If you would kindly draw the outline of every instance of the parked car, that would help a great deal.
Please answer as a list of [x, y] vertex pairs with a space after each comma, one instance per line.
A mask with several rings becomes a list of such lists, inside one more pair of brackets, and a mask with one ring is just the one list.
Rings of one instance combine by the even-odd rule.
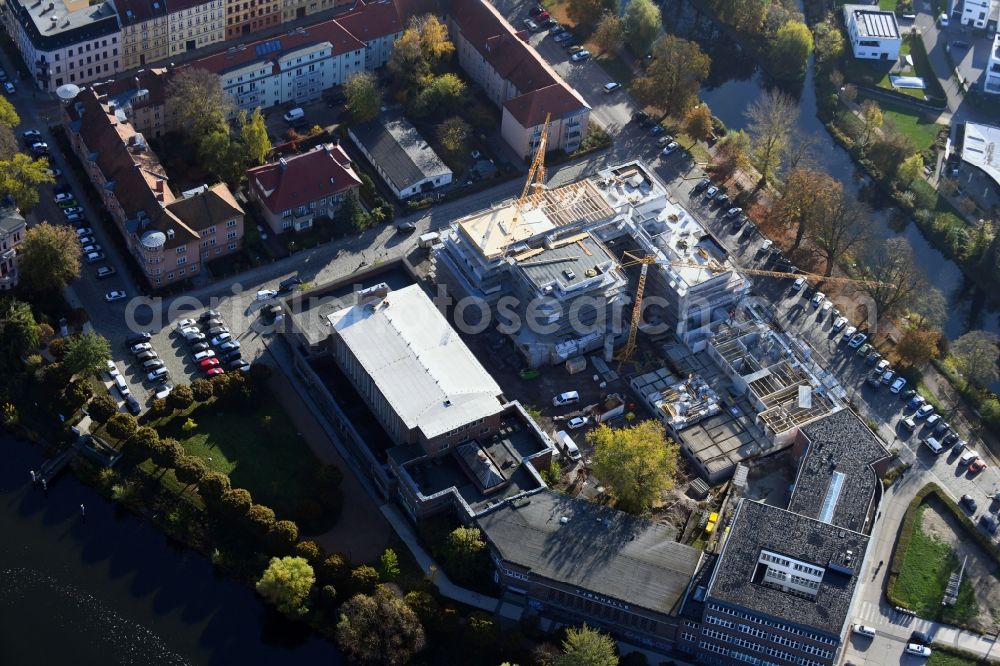
[[69, 206], [61, 209], [64, 215], [68, 220], [72, 215], [83, 216], [85, 211], [81, 206]]
[[142, 362], [142, 368], [147, 371], [151, 371], [157, 369], [163, 368], [165, 364], [163, 360], [158, 358], [150, 359]]
[[883, 385], [889, 385], [892, 383], [895, 376], [895, 371], [891, 369], [884, 371], [881, 380]]
[[731, 207], [725, 214], [725, 218], [731, 219], [737, 217], [743, 213], [743, 209], [740, 207]]
[[693, 188], [691, 193], [695, 194], [699, 193], [705, 189], [710, 186], [712, 181], [708, 178], [702, 178]]
[[820, 291], [816, 291], [810, 300], [810, 302], [814, 308], [818, 308], [825, 300], [825, 294]]
[[565, 32], [565, 28], [557, 22], [553, 25], [549, 27], [549, 34], [554, 36]]
[[204, 321], [212, 319], [221, 319], [221, 313], [214, 309], [210, 309], [200, 315], [199, 318], [200, 321]]
[[211, 377], [218, 375], [224, 374], [224, 369], [220, 367], [214, 367], [205, 371], [206, 376]]
[[523, 21], [523, 25], [532, 32], [539, 31], [540, 27], [533, 19], [529, 18], [525, 18]]
[[996, 534], [998, 527], [998, 519], [987, 513], [980, 516], [980, 522], [988, 533], [992, 535]]
[[212, 336], [220, 336], [226, 334], [228, 335], [230, 332], [228, 328], [220, 325], [211, 328], [207, 331], [207, 335]]
[[169, 377], [169, 373], [166, 367], [158, 367], [147, 374], [147, 380], [150, 382], [156, 382], [162, 380], [164, 380]]
[[669, 156], [679, 148], [679, 144], [674, 141], [670, 141], [664, 148], [662, 152], [663, 156]]
[[206, 342], [196, 342], [190, 346], [191, 352], [196, 353], [207, 350], [210, 348], [209, 344]]
[[82, 247], [82, 253], [87, 254], [98, 253], [102, 251], [102, 247], [98, 244], [90, 244]]
[[256, 294], [256, 300], [260, 301], [264, 301], [269, 300], [274, 298], [278, 295], [277, 291], [273, 290], [259, 290]]
[[153, 359], [158, 358], [158, 354], [153, 350], [147, 350], [136, 355], [136, 360], [140, 362], [144, 362]]
[[791, 288], [793, 292], [797, 292], [801, 291], [805, 283], [805, 278], [799, 276], [794, 282]]
[[3, 85], [6, 93], [11, 95], [16, 93], [16, 89], [12, 82], [5, 82]]
[[537, 16], [546, 10], [540, 5], [536, 5], [529, 9], [529, 15], [533, 17]]
[[211, 339], [211, 343], [214, 347], [220, 345], [231, 338], [231, 334], [227, 332], [222, 332]]
[[215, 352], [210, 349], [208, 350], [204, 350], [193, 354], [193, 359], [196, 363], [208, 358], [212, 358], [216, 356]]
[[932, 643], [932, 639], [930, 635], [922, 631], [916, 630], [911, 633], [910, 643], [914, 643], [920, 645], [929, 645]]
[[240, 349], [240, 344], [238, 341], [230, 339], [230, 340], [224, 342], [218, 346], [219, 351], [225, 352]]
[[867, 340], [867, 335], [863, 333], [858, 333], [853, 336], [848, 343], [849, 348], [857, 348]]
[[912, 417], [906, 417], [900, 420], [900, 424], [908, 431], [913, 432], [916, 428], [916, 423]]
[[202, 343], [207, 340], [206, 335], [200, 332], [185, 334], [184, 337], [188, 344], [191, 345]]
[[840, 316], [835, 319], [832, 325], [831, 329], [833, 332], [837, 332], [843, 329], [848, 321], [846, 317]]
[[841, 342], [849, 341], [857, 332], [857, 327], [852, 325], [847, 327], [843, 332]]
[[892, 383], [890, 387], [890, 391], [894, 394], [898, 394], [906, 384], [907, 380], [902, 377], [897, 377]]
[[567, 426], [571, 429], [577, 429], [584, 426], [589, 422], [589, 418], [585, 416], [581, 417], [576, 417], [572, 418], [567, 421]]
[[592, 55], [590, 51], [584, 49], [572, 54], [570, 57], [571, 60], [575, 62], [580, 62], [589, 59]]
[[131, 393], [124, 397], [125, 401], [126, 408], [132, 416], [137, 416], [141, 412], [141, 408], [140, 403]]
[[152, 345], [148, 342], [142, 342], [131, 346], [130, 351], [134, 354], [138, 354], [152, 349]]
[[85, 221], [85, 217], [80, 213], [70, 213], [66, 215], [67, 221], [71, 223], [77, 223]]
[[980, 457], [978, 457], [970, 463], [967, 469], [970, 474], [974, 475], [979, 473], [986, 469], [987, 465], [985, 461]]
[[907, 403], [907, 407], [915, 410], [921, 407], [927, 401], [923, 396], [919, 394], [915, 394]]
[[621, 84], [617, 82], [614, 81], [606, 83], [603, 87], [604, 94], [609, 94], [621, 88]]
[[92, 236], [85, 235], [83, 236], [78, 236], [78, 240], [82, 246], [92, 245], [92, 244], [96, 243], [96, 239]]
[[553, 41], [557, 43], [564, 43], [569, 41], [573, 39], [573, 36], [571, 32], [563, 30], [553, 36]]
[[173, 386], [169, 384], [165, 384], [158, 389], [157, 389], [154, 395], [154, 399], [164, 399], [169, 396], [173, 388]]
[[113, 302], [127, 298], [127, 293], [122, 290], [114, 290], [106, 293], [104, 297], [105, 301], [109, 303]]
[[[942, 443], [946, 445], [952, 445], [957, 442], [961, 444], [963, 449], [965, 445], [965, 441], [960, 441], [958, 435], [954, 430], [949, 430], [946, 435], [943, 436]], [[962, 449], [958, 449], [959, 453]]]
[[49, 154], [49, 145], [45, 142], [37, 142], [31, 145], [31, 151], [36, 157], [45, 156]]
[[705, 192], [703, 198], [707, 200], [713, 200], [717, 193], [718, 195], [719, 189], [717, 186], [711, 185]]
[[416, 224], [412, 221], [400, 221], [395, 224], [395, 228], [397, 232], [405, 234], [413, 233], [416, 229]]
[[75, 232], [79, 238], [80, 237], [92, 236], [94, 232], [92, 228], [88, 227], [83, 227], [75, 229]]
[[75, 196], [71, 193], [60, 192], [54, 195], [54, 202], [57, 203], [73, 200]]
[[179, 329], [179, 334], [186, 337], [187, 336], [202, 333], [199, 329], [193, 326], [186, 326], [188, 327], [183, 327]]
[[933, 413], [934, 409], [932, 405], [928, 404], [924, 404], [915, 412], [914, 416], [918, 419], [922, 419], [928, 416]]
[[139, 332], [129, 335], [126, 339], [126, 343], [129, 345], [135, 345], [141, 343], [148, 342], [151, 338], [151, 333], [147, 332]]
[[238, 359], [229, 363], [226, 369], [243, 372], [248, 371], [251, 367], [249, 363], [242, 359]]
[[36, 142], [42, 138], [40, 131], [33, 129], [29, 129], [22, 132], [22, 136], [25, 140], [29, 140], [33, 143]]
[[959, 503], [968, 509], [970, 513], [974, 513], [977, 511], [978, 505], [975, 499], [969, 494], [964, 494], [961, 498]]
[[199, 368], [206, 370], [213, 367], [218, 367], [220, 364], [220, 359], [213, 357], [205, 358], [199, 361], [198, 364]]
[[[197, 323], [195, 319], [191, 318], [186, 318], [179, 321], [174, 325], [177, 330], [181, 330], [188, 329], [194, 327]], [[197, 330], [196, 328], [192, 330]]]
[[106, 258], [105, 253], [97, 251], [99, 252], [92, 252], [85, 254], [86, 261], [90, 264], [96, 263], [102, 261]]

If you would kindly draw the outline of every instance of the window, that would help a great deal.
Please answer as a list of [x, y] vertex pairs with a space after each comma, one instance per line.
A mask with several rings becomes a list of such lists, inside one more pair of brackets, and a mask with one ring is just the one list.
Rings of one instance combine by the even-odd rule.
[[174, 273], [168, 273], [166, 277], [167, 280], [172, 280], [174, 277]]
[[227, 246], [230, 251], [234, 250], [237, 248], [237, 244], [235, 243], [231, 243]]
[[237, 224], [237, 220], [234, 219], [227, 222], [226, 225], [228, 228], [235, 227]]
[[232, 231], [228, 233], [227, 238], [227, 239], [231, 240], [236, 238], [237, 237], [237, 233], [236, 231]]
[[176, 263], [178, 266], [186, 264], [187, 258], [184, 256], [182, 256], [177, 258]]
[[176, 253], [178, 254], [182, 254], [186, 252], [186, 246], [181, 246], [176, 248]]

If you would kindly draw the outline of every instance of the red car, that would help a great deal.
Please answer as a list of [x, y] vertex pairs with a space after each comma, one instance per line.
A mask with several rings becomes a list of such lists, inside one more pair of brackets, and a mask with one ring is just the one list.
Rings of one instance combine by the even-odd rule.
[[199, 367], [204, 370], [206, 370], [210, 368], [219, 366], [220, 362], [218, 358], [213, 357], [209, 358], [205, 358], [198, 362]]
[[224, 374], [225, 371], [220, 367], [212, 367], [206, 371], [206, 375], [210, 377], [218, 375]]
[[537, 21], [544, 21], [550, 18], [550, 13], [547, 11], [543, 10], [535, 17]]
[[968, 470], [970, 474], [977, 474], [984, 470], [988, 466], [982, 458], [978, 457], [968, 465]]

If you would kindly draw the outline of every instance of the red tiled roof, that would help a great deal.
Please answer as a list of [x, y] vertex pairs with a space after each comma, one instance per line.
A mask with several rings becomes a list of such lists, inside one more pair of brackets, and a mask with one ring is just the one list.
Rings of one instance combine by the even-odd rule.
[[503, 79], [511, 83], [522, 93], [546, 87], [560, 81], [559, 77], [542, 63], [533, 48], [521, 40], [519, 36], [509, 35], [500, 35], [490, 39], [487, 43], [486, 59]]
[[365, 42], [382, 37], [402, 32], [405, 27], [405, 21], [394, 2], [387, 0], [366, 3], [362, 0], [358, 0], [355, 6], [348, 12], [335, 19], [355, 37]]
[[[331, 19], [278, 36], [252, 42], [192, 61], [188, 66], [194, 68], [205, 69], [216, 74], [254, 62], [271, 61], [276, 64], [277, 60], [292, 50], [308, 45], [329, 42], [332, 46], [332, 55], [336, 56], [365, 48], [365, 44], [337, 21], [341, 19]], [[263, 55], [258, 54], [258, 47], [269, 42], [277, 42], [281, 46], [276, 49], [266, 49]]]
[[546, 113], [551, 114], [553, 119], [558, 119], [580, 109], [586, 105], [575, 92], [568, 88], [564, 83], [560, 82], [521, 95], [506, 101], [504, 105], [522, 127], [535, 127], [545, 122]]
[[269, 210], [275, 214], [331, 196], [359, 186], [361, 182], [351, 167], [349, 157], [339, 145], [328, 144], [306, 153], [285, 159], [283, 163], [272, 163], [250, 169], [247, 173], [249, 183]]
[[514, 34], [513, 28], [489, 2], [482, 0], [451, 0], [450, 17], [460, 29], [464, 38], [485, 56], [487, 41], [492, 37], [506, 33]]

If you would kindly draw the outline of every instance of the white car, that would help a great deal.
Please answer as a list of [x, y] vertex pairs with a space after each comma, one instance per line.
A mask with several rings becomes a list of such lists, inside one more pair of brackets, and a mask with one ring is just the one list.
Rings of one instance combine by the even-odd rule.
[[818, 308], [822, 304], [825, 299], [825, 294], [817, 290], [811, 299], [811, 303], [814, 308]]
[[177, 322], [176, 327], [179, 330], [181, 330], [196, 326], [197, 323], [195, 319], [190, 318], [186, 318]]
[[92, 244], [90, 245], [86, 245], [82, 248], [82, 252], [85, 254], [97, 253], [102, 251], [102, 247], [98, 244]]
[[567, 426], [571, 429], [577, 429], [586, 425], [589, 421], [589, 417], [574, 417], [567, 422]]
[[945, 28], [949, 26], [949, 17], [947, 13], [942, 12], [938, 18], [940, 26]]
[[890, 364], [889, 360], [885, 359], [881, 359], [875, 366], [875, 371], [879, 373], [883, 373], [889, 368]]
[[139, 343], [131, 347], [130, 350], [133, 354], [138, 354], [142, 352], [147, 351], [152, 349], [152, 345], [147, 342]]
[[159, 367], [154, 370], [148, 373], [147, 378], [148, 382], [155, 382], [169, 376], [169, 373], [166, 367]]
[[277, 291], [273, 290], [259, 290], [256, 294], [256, 300], [260, 301], [264, 301], [272, 299], [277, 296]]
[[930, 648], [925, 646], [914, 643], [908, 643], [905, 649], [905, 653], [922, 657], [929, 657], [932, 652]]
[[93, 235], [93, 229], [89, 227], [83, 227], [74, 230], [78, 237], [82, 237], [89, 236]]
[[852, 325], [846, 328], [842, 336], [842, 341], [846, 341], [853, 337], [857, 332], [857, 327]]
[[668, 156], [679, 148], [679, 144], [674, 141], [667, 143], [662, 152], [663, 156]]
[[794, 282], [791, 289], [795, 292], [799, 292], [803, 288], [805, 281], [805, 277], [798, 277]]
[[167, 397], [171, 392], [173, 387], [169, 384], [165, 384], [155, 392], [154, 397], [156, 399], [163, 399]]
[[204, 350], [193, 355], [193, 360], [196, 362], [202, 361], [202, 360], [215, 357], [215, 352], [212, 350]]
[[890, 391], [894, 394], [898, 394], [906, 384], [907, 380], [902, 377], [897, 377], [890, 387]]
[[113, 302], [127, 298], [126, 292], [122, 290], [113, 290], [105, 294], [105, 301], [109, 303]]
[[120, 373], [115, 362], [110, 359], [106, 361], [106, 368], [109, 375], [113, 379], [119, 375]]
[[572, 61], [577, 62], [583, 61], [589, 59], [592, 55], [590, 51], [585, 49], [577, 52], [573, 54], [570, 58]]
[[72, 193], [65, 192], [59, 193], [54, 196], [54, 201], [57, 203], [65, 201], [69, 201], [74, 199], [74, 195]]
[[211, 339], [211, 344], [214, 346], [218, 346], [227, 341], [231, 338], [231, 334], [224, 332]]
[[838, 332], [845, 327], [848, 321], [846, 317], [841, 316], [833, 321], [832, 329], [834, 332]]
[[193, 326], [187, 326], [178, 329], [180, 334], [185, 337], [196, 334], [200, 334], [201, 332], [197, 327]]

